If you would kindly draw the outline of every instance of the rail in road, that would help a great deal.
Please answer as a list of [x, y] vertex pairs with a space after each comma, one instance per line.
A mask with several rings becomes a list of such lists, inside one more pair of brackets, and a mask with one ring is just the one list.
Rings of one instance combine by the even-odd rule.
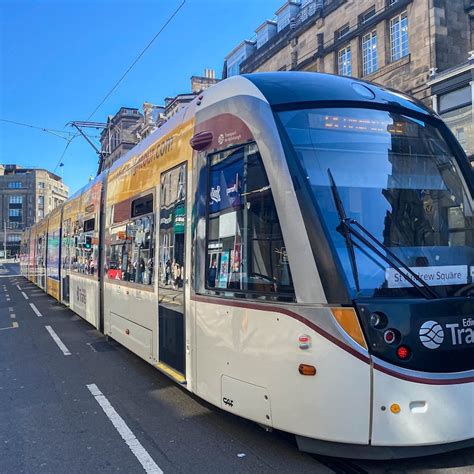
[[466, 450], [428, 458], [387, 462], [364, 462], [313, 456], [299, 452], [291, 436], [277, 432], [265, 432], [255, 424], [222, 411], [192, 396], [152, 367], [112, 340], [107, 340], [86, 322], [45, 294], [41, 290], [18, 275], [17, 265], [5, 264], [8, 276], [0, 281], [0, 473], [7, 473], [144, 472], [322, 472], [355, 473], [397, 471], [468, 473], [474, 471], [474, 450]]

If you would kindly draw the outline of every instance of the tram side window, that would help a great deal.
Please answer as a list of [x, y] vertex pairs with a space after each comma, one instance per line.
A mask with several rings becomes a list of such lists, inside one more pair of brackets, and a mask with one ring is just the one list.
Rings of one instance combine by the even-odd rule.
[[74, 246], [74, 254], [72, 258], [71, 270], [77, 273], [80, 273], [88, 275], [96, 275], [99, 250], [98, 247], [98, 230], [96, 230], [96, 222], [95, 218], [90, 218], [85, 220], [79, 219], [74, 225], [72, 235], [72, 243]]
[[69, 270], [73, 263], [75, 250], [73, 234], [73, 228], [71, 218], [64, 220], [62, 229], [61, 250], [62, 268]]
[[238, 148], [214, 154], [209, 157], [209, 186], [207, 208], [207, 264], [206, 285], [208, 289], [265, 294], [293, 295], [294, 289], [285, 246], [269, 182], [256, 144], [249, 144]]
[[146, 285], [152, 285], [154, 281], [154, 249], [153, 245], [154, 237], [153, 195], [149, 195], [132, 201], [130, 214], [131, 218], [127, 221], [115, 226], [110, 230], [109, 243], [106, 250], [106, 274], [109, 279], [125, 281]]
[[45, 265], [45, 235], [38, 237], [37, 241], [36, 260], [37, 267], [39, 267], [43, 268]]

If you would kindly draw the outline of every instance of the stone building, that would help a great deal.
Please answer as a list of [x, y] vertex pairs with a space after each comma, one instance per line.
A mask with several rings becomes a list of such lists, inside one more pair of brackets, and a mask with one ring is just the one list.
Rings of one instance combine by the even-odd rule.
[[155, 105], [149, 102], [143, 102], [143, 114], [137, 108], [123, 107], [113, 116], [109, 116], [106, 125], [101, 133], [100, 140], [101, 148], [98, 174], [103, 170], [108, 168], [123, 155], [140, 141], [145, 138], [195, 98], [199, 93], [218, 82], [212, 69], [205, 69], [204, 76], [191, 76], [191, 92], [177, 95], [173, 97], [165, 97], [165, 106]]
[[266, 21], [256, 29], [256, 38], [240, 43], [225, 59], [224, 74], [228, 76], [235, 74], [262, 71], [289, 70], [317, 71], [361, 78], [403, 91], [420, 99], [431, 105], [431, 91], [429, 80], [432, 75], [465, 62], [473, 48], [473, 34], [474, 0], [305, 0], [299, 1], [287, 0], [277, 12], [275, 21]]
[[0, 251], [6, 250], [8, 255], [13, 255], [19, 251], [22, 230], [36, 222], [62, 203], [67, 200], [69, 191], [67, 186], [63, 183], [60, 177], [44, 169], [22, 168], [13, 164], [0, 165]]
[[104, 169], [108, 168], [123, 155], [140, 141], [140, 136], [139, 131], [143, 124], [143, 115], [137, 108], [121, 107], [119, 111], [114, 115], [108, 117], [107, 123], [106, 127], [102, 130], [100, 138], [101, 150], [101, 159], [99, 165], [99, 173]]
[[165, 109], [164, 106], [155, 105], [149, 102], [145, 102], [143, 105], [143, 122], [141, 127], [139, 128], [138, 133], [140, 140], [145, 138], [158, 128], [159, 124], [164, 118], [164, 113]]
[[177, 95], [173, 97], [165, 97], [165, 106], [164, 117], [165, 121], [169, 119], [190, 102], [200, 93], [220, 81], [215, 76], [215, 71], [211, 69], [205, 69], [204, 76], [191, 76], [191, 92], [183, 93]]
[[470, 158], [474, 167], [474, 51], [472, 51], [468, 61], [455, 67], [447, 69], [442, 72], [433, 74], [428, 83], [431, 88], [432, 96], [432, 106], [443, 119], [450, 128], [455, 136]]

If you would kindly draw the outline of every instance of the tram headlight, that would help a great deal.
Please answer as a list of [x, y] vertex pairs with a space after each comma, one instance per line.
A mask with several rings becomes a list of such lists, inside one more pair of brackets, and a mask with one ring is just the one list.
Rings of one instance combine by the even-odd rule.
[[370, 326], [376, 329], [383, 329], [388, 324], [388, 320], [387, 316], [383, 313], [379, 312], [372, 312], [369, 317]]

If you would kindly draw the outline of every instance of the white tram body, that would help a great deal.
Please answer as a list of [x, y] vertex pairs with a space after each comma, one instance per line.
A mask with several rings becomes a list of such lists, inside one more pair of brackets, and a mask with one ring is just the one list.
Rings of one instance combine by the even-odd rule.
[[[474, 355], [474, 295], [472, 291], [474, 260], [473, 213], [473, 178], [465, 155], [437, 116], [415, 100], [362, 81], [315, 73], [268, 73], [228, 78], [209, 89], [66, 202], [61, 209], [61, 243], [46, 250], [49, 216], [25, 233], [21, 272], [87, 321], [209, 403], [265, 426], [295, 434], [301, 450], [345, 457], [388, 458], [417, 456], [473, 445]], [[356, 220], [378, 235], [383, 257], [355, 234]], [[433, 222], [446, 214], [456, 224], [456, 234]], [[442, 275], [449, 270], [445, 283], [427, 284], [430, 272]], [[408, 223], [429, 221], [423, 234]], [[458, 326], [463, 328], [460, 339], [449, 339]], [[453, 191], [449, 209], [443, 193]], [[422, 344], [426, 333], [434, 342]], [[383, 219], [375, 210], [383, 206]], [[390, 264], [387, 255], [399, 257]], [[344, 220], [344, 211], [355, 221]]]

